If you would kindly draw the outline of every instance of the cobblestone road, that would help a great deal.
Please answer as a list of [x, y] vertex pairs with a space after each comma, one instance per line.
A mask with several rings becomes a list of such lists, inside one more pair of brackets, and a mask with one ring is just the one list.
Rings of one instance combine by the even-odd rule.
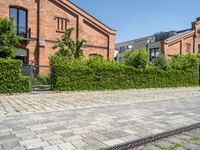
[[74, 92], [70, 93], [36, 94], [22, 94], [18, 95], [6, 96], [0, 95], [0, 114], [4, 114], [7, 113], [11, 114], [15, 113], [34, 112], [39, 112], [54, 111], [70, 109], [85, 108], [91, 107], [108, 106], [128, 104], [140, 102], [145, 102], [165, 100], [178, 98], [182, 98], [194, 96], [200, 96], [200, 87], [194, 88], [186, 88], [164, 89], [153, 89], [131, 90], [122, 90], [99, 92]]
[[133, 150], [200, 150], [200, 129], [198, 129], [191, 131], [187, 132], [162, 140], [158, 141], [154, 143], [151, 143], [147, 145], [132, 149]]
[[149, 90], [135, 90], [107, 92], [92, 92], [45, 94], [31, 94], [7, 96], [0, 96], [2, 114], [0, 114], [0, 150], [12, 149], [13, 150], [23, 150], [27, 149], [36, 150], [42, 149], [47, 150], [71, 150], [76, 149], [93, 150], [118, 144], [142, 138], [151, 135], [199, 122], [200, 120], [200, 93], [198, 88], [184, 88], [180, 89], [167, 89], [157, 90], [153, 89]]

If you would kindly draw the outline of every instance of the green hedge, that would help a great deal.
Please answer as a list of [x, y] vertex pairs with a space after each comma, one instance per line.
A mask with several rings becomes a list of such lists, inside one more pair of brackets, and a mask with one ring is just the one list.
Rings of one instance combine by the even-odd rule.
[[176, 70], [172, 69], [167, 71], [154, 67], [143, 69], [137, 69], [133, 67], [112, 63], [108, 63], [84, 64], [84, 62], [70, 64], [63, 61], [59, 61], [59, 63], [54, 63], [54, 86], [55, 90], [63, 91], [80, 90], [94, 90], [115, 89], [119, 89], [142, 88], [153, 88], [176, 87], [181, 87], [198, 86], [199, 80], [199, 73], [198, 69], [194, 69], [189, 71], [184, 71]]
[[29, 92], [30, 90], [30, 78], [28, 77], [22, 76], [21, 71], [22, 62], [20, 60], [6, 59], [0, 59], [0, 93], [22, 93]]

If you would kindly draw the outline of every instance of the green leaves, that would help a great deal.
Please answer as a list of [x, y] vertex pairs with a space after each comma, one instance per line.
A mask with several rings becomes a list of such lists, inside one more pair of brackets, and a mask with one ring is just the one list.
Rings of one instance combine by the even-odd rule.
[[22, 62], [18, 60], [8, 59], [0, 59], [0, 93], [22, 93], [29, 92], [30, 90], [30, 79], [29, 77], [25, 77], [21, 75], [21, 68]]
[[186, 54], [188, 55], [178, 55], [173, 57], [172, 60], [171, 64], [173, 69], [186, 71], [190, 71], [197, 70], [199, 67], [199, 61], [197, 56], [190, 54]]
[[170, 70], [171, 68], [171, 60], [167, 60], [164, 56], [163, 54], [162, 54], [158, 56], [155, 61], [155, 66], [156, 66], [161, 69], [166, 70]]
[[16, 47], [19, 43], [20, 38], [16, 35], [14, 21], [9, 19], [1, 19], [0, 17], [0, 57], [3, 58], [14, 58], [15, 56], [15, 45]]
[[131, 66], [127, 66], [113, 62], [111, 62], [98, 58], [94, 58], [87, 60], [68, 60], [59, 58], [55, 61], [54, 68], [55, 90], [67, 91], [76, 90], [96, 90], [115, 89], [119, 89], [142, 88], [151, 88], [174, 87], [181, 87], [194, 86], [198, 86], [199, 79], [198, 68], [194, 71], [174, 70], [175, 69], [165, 70], [161, 69], [157, 67], [151, 67], [141, 68], [137, 69]]
[[146, 50], [145, 49], [141, 49], [137, 50], [132, 49], [132, 50], [125, 53], [124, 56], [124, 60], [126, 65], [135, 67], [136, 68], [146, 68], [148, 63], [148, 54]]
[[84, 48], [86, 41], [84, 40], [78, 41], [80, 40], [73, 40], [72, 36], [73, 30], [73, 28], [70, 28], [65, 31], [64, 35], [62, 35], [61, 39], [58, 39], [54, 47], [52, 48], [57, 49], [58, 49], [58, 53], [57, 51], [56, 56], [69, 58], [70, 59], [75, 59], [79, 58], [83, 56], [83, 49], [81, 48]]

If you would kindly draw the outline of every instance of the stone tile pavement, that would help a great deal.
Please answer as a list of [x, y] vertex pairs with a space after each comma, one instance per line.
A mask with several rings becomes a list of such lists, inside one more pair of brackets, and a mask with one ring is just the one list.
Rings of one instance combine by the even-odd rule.
[[93, 107], [117, 105], [126, 104], [149, 101], [156, 101], [172, 99], [186, 97], [196, 96], [200, 96], [200, 87], [195, 87], [193, 88], [177, 88], [161, 89], [157, 89], [125, 90], [108, 91], [102, 92], [103, 91], [91, 92], [71, 92], [67, 93], [65, 92], [61, 93], [57, 93], [27, 94], [20, 94], [8, 96], [0, 95], [0, 114], [14, 113], [35, 112], [39, 112], [54, 111], [70, 109], [84, 108]]
[[186, 132], [185, 132], [181, 134], [165, 139], [152, 143], [136, 148], [132, 149], [133, 150], [200, 150], [200, 129], [197, 129], [192, 131]]
[[124, 91], [92, 92], [68, 93], [46, 94], [31, 94], [7, 96], [2, 95], [0, 98], [2, 108], [2, 112], [0, 115], [0, 150], [30, 150], [38, 150], [42, 149], [47, 150], [77, 150], [81, 149], [88, 150], [93, 150], [138, 139], [143, 137], [177, 128], [194, 123], [200, 122], [200, 103], [199, 88], [182, 88], [180, 89], [163, 89], [133, 90]]

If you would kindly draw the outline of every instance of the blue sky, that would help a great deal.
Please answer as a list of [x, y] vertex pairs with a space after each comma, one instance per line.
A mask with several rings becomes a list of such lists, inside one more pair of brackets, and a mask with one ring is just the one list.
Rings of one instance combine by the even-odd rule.
[[200, 17], [200, 0], [69, 0], [74, 3], [80, 7], [105, 24], [112, 28], [117, 30], [117, 42], [121, 42], [153, 34], [160, 31], [164, 31], [179, 30], [186, 29], [191, 27], [191, 22], [195, 20], [196, 17]]

